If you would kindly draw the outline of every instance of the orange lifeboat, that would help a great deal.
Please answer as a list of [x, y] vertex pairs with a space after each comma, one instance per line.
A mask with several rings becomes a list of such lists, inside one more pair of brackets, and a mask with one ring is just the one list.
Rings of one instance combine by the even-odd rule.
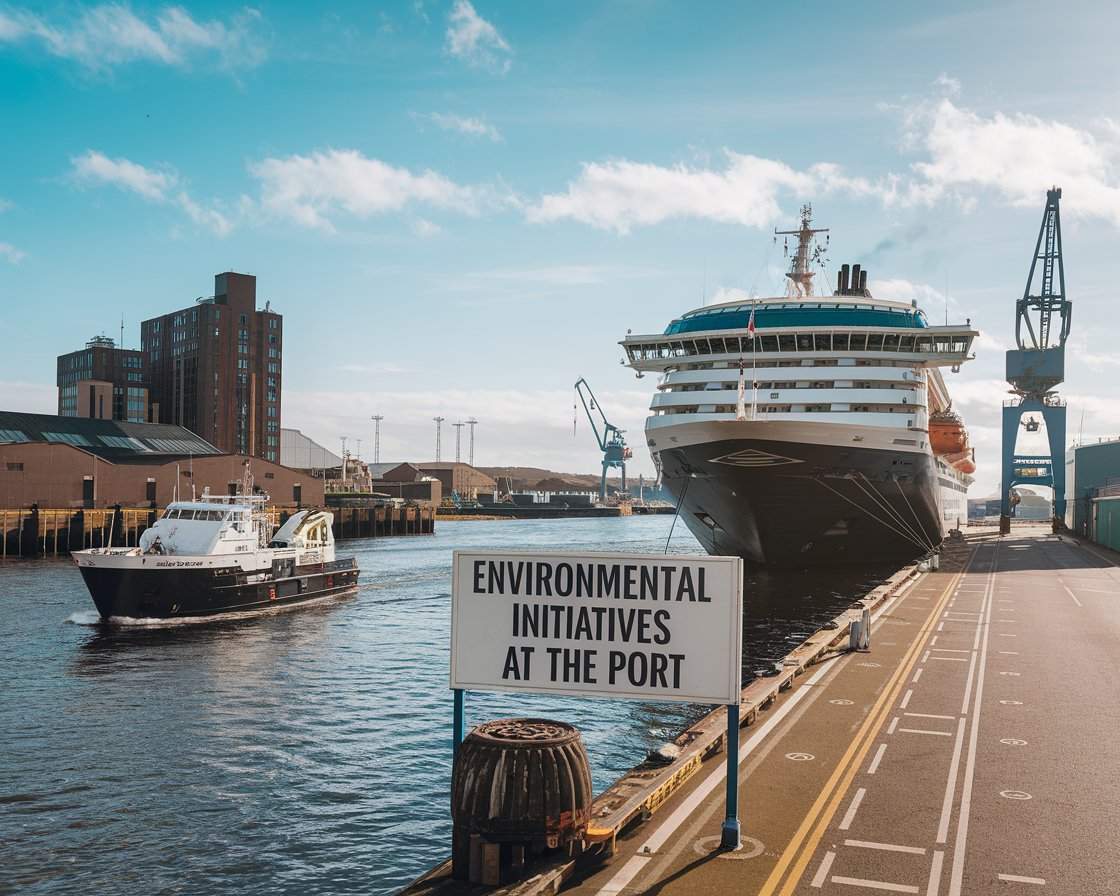
[[929, 433], [931, 449], [935, 455], [943, 457], [947, 455], [967, 454], [968, 450], [967, 434], [962, 419], [950, 410], [945, 410], [931, 414], [929, 418]]
[[960, 472], [971, 475], [976, 469], [974, 453], [974, 449], [966, 453], [961, 459], [949, 461]]

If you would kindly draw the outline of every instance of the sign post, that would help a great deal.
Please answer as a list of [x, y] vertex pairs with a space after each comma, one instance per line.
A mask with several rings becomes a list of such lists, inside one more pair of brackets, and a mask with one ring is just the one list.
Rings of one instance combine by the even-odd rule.
[[727, 704], [728, 711], [727, 817], [721, 838], [722, 848], [737, 848], [738, 715], [741, 688], [743, 573], [741, 558], [658, 554], [483, 552], [454, 551], [453, 562], [450, 687], [455, 690], [455, 748], [463, 739], [463, 694], [464, 690], [509, 691], [658, 701]]

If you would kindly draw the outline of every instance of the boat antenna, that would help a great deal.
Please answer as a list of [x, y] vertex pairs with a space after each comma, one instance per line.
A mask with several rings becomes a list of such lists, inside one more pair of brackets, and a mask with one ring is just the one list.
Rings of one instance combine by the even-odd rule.
[[812, 229], [810, 226], [812, 218], [812, 205], [807, 203], [801, 207], [801, 225], [798, 230], [784, 231], [775, 231], [775, 235], [794, 235], [798, 237], [798, 246], [792, 261], [790, 270], [786, 275], [789, 281], [787, 285], [787, 296], [791, 298], [808, 297], [814, 295], [813, 280], [815, 274], [810, 268], [811, 262], [816, 260], [815, 256], [811, 258], [810, 247], [814, 236], [819, 233], [827, 233], [829, 229]]

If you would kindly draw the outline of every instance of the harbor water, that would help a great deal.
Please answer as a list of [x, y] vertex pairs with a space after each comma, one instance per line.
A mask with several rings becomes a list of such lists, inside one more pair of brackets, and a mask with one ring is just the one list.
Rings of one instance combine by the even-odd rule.
[[[434, 537], [343, 541], [339, 556], [356, 555], [362, 571], [358, 596], [294, 611], [232, 621], [121, 629], [102, 626], [71, 560], [10, 561], [0, 569], [0, 803], [0, 893], [280, 894], [390, 894], [450, 854], [449, 788], [452, 703], [448, 685], [451, 550], [589, 550], [663, 552], [673, 523], [669, 515], [554, 521], [441, 521]], [[467, 725], [510, 715], [546, 716], [575, 724], [583, 732], [597, 793], [709, 707], [472, 693], [467, 696]], [[894, 569], [747, 574], [743, 680], [776, 660]], [[698, 553], [695, 539], [678, 523], [667, 549], [674, 553]]]

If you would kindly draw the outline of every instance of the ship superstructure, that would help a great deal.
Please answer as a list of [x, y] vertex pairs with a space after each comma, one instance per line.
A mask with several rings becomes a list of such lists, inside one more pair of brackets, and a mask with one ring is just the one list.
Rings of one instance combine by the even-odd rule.
[[665, 485], [678, 498], [684, 521], [711, 554], [739, 554], [756, 563], [783, 566], [865, 561], [923, 555], [937, 547], [946, 529], [964, 520], [971, 454], [966, 445], [947, 452], [931, 444], [931, 414], [936, 424], [952, 407], [941, 369], [957, 370], [968, 359], [976, 331], [969, 326], [932, 326], [917, 304], [874, 299], [867, 287], [867, 271], [843, 265], [832, 296], [813, 295], [813, 235], [810, 207], [804, 208], [785, 296], [724, 303], [690, 310], [657, 335], [631, 335], [621, 342], [631, 368], [660, 375], [645, 427], [646, 440]]

